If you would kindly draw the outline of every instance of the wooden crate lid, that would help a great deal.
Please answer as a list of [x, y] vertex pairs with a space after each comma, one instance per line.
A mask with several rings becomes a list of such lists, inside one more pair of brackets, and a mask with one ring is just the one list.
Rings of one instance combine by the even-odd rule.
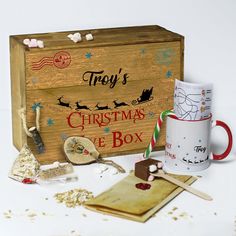
[[[79, 30], [63, 32], [52, 33], [36, 34], [30, 34], [10, 36], [23, 45], [23, 40], [26, 38], [34, 38], [39, 39], [44, 41], [45, 48], [41, 49], [24, 47], [29, 51], [66, 49], [67, 48], [78, 48], [97, 47], [104, 46], [125, 45], [146, 43], [178, 41], [183, 40], [184, 37], [176, 33], [166, 30], [166, 29], [156, 25], [152, 25], [148, 26], [144, 26], [126, 27], [119, 28], [101, 29], [83, 30]], [[83, 42], [75, 43], [68, 38], [67, 35], [75, 32], [80, 32], [83, 37]], [[84, 36], [88, 33], [92, 33], [94, 37], [94, 41], [87, 41]]]

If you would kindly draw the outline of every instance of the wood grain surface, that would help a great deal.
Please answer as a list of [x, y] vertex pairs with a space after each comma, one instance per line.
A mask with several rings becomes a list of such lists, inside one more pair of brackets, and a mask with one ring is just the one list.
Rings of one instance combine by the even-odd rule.
[[[41, 163], [50, 163], [57, 160], [64, 161], [65, 159], [62, 148], [65, 137], [78, 135], [90, 137], [103, 157], [125, 153], [132, 153], [144, 151], [150, 140], [158, 116], [164, 110], [173, 108], [174, 78], [183, 80], [183, 37], [157, 26], [131, 28], [107, 29], [95, 31], [97, 35], [92, 43], [86, 42], [87, 46], [83, 46], [79, 43], [72, 47], [68, 46], [71, 42], [65, 36], [68, 32], [48, 34], [38, 38], [47, 40], [45, 50], [25, 48], [20, 41], [26, 36], [13, 36], [11, 43], [11, 55], [13, 115], [13, 123], [14, 143], [19, 149], [26, 139], [17, 111], [21, 107], [25, 107], [27, 111], [27, 121], [28, 127], [35, 126], [35, 106], [41, 106], [41, 133], [46, 149], [45, 154], [35, 155]], [[163, 148], [165, 141], [165, 125], [156, 148]], [[30, 137], [27, 141], [35, 154], [35, 147]], [[61, 47], [56, 48], [57, 40], [61, 43]], [[26, 35], [30, 38], [36, 35]], [[17, 63], [20, 60], [20, 69]], [[63, 35], [63, 40], [59, 40]], [[125, 42], [130, 39], [129, 43]]]

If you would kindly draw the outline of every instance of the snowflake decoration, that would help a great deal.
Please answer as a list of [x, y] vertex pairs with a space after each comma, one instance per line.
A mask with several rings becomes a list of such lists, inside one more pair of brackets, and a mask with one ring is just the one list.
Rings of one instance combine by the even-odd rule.
[[51, 118], [50, 117], [47, 121], [47, 125], [50, 126], [54, 125], [55, 123], [53, 119]]
[[41, 109], [44, 107], [40, 104], [42, 103], [34, 103], [32, 107], [32, 110], [36, 112], [37, 107], [39, 107]]
[[109, 127], [105, 127], [104, 130], [105, 133], [109, 133], [110, 132], [110, 128]]
[[63, 142], [64, 141], [68, 138], [68, 135], [64, 133], [63, 133], [60, 135]]
[[86, 58], [89, 59], [93, 56], [92, 55], [90, 52], [87, 52], [85, 55]]
[[170, 78], [172, 75], [172, 71], [168, 70], [166, 73], [166, 78]]
[[34, 84], [38, 83], [38, 78], [32, 78], [32, 83]]
[[143, 47], [140, 51], [141, 55], [143, 55], [147, 52], [146, 51]]
[[148, 115], [151, 119], [152, 118], [155, 116], [155, 113], [151, 111], [149, 113], [148, 111]]

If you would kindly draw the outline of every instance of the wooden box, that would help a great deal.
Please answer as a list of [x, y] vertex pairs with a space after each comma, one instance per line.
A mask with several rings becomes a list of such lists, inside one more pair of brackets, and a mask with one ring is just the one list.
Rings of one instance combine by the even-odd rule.
[[[35, 126], [35, 107], [40, 106], [41, 116], [40, 121], [41, 135], [45, 144], [46, 152], [35, 157], [42, 163], [50, 163], [57, 160], [64, 161], [62, 146], [66, 137], [75, 135], [89, 137], [95, 144], [102, 156], [143, 152], [149, 143], [156, 121], [161, 111], [173, 108], [174, 78], [183, 80], [184, 37], [180, 35], [169, 31], [159, 26], [142, 26], [136, 27], [90, 30], [79, 31], [83, 36], [83, 42], [75, 43], [66, 36], [71, 32], [49, 33], [41, 34], [10, 36], [11, 62], [12, 105], [13, 137], [14, 145], [19, 149], [27, 142], [36, 155], [36, 151], [32, 139], [26, 136], [22, 126], [22, 122], [18, 114], [19, 108], [26, 108], [27, 127]], [[25, 38], [44, 40], [45, 48], [29, 48], [22, 43]], [[164, 137], [165, 126], [157, 145], [157, 149], [163, 148], [165, 143]], [[94, 41], [87, 41], [84, 36], [88, 33], [93, 33]]]

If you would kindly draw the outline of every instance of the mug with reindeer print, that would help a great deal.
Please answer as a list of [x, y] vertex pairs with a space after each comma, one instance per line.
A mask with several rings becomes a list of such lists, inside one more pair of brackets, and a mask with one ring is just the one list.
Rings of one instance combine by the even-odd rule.
[[232, 146], [232, 134], [230, 129], [224, 122], [217, 120], [212, 122], [212, 114], [206, 118], [199, 120], [184, 120], [171, 116], [167, 117], [166, 140], [165, 155], [164, 166], [167, 171], [169, 170], [185, 172], [200, 171], [205, 169], [209, 167], [210, 163], [211, 156], [210, 143], [211, 129], [216, 126], [222, 127], [226, 132], [228, 136], [228, 144], [226, 150], [221, 154], [212, 154], [212, 160], [220, 160], [226, 158], [229, 154], [231, 150]]

